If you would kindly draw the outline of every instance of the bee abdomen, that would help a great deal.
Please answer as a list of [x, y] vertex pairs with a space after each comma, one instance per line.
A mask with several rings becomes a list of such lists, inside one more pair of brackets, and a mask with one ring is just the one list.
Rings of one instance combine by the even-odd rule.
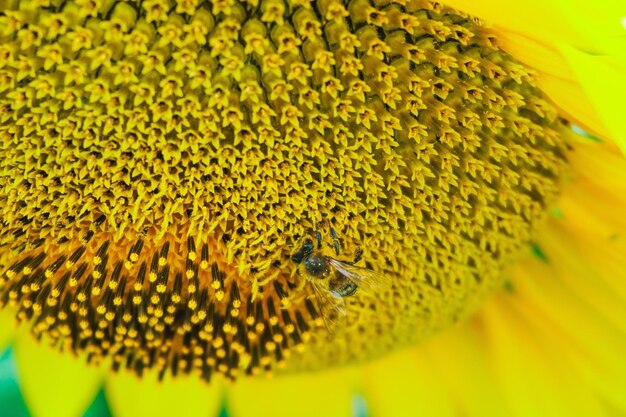
[[339, 284], [331, 285], [331, 292], [336, 295], [342, 297], [342, 298], [349, 297], [355, 294], [359, 286], [355, 283], [346, 279]]

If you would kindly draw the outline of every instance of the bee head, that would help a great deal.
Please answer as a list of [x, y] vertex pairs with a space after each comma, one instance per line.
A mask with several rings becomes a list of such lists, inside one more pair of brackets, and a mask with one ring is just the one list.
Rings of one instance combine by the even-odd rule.
[[304, 258], [308, 257], [314, 250], [314, 245], [311, 239], [307, 239], [301, 247], [293, 254], [291, 258], [294, 263], [300, 264]]

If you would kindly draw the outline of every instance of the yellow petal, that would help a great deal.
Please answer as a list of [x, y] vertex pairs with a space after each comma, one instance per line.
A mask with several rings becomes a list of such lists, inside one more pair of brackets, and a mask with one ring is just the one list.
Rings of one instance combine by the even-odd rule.
[[76, 358], [67, 353], [63, 354], [42, 344], [37, 344], [30, 335], [22, 334], [16, 341], [14, 348], [14, 354], [16, 359], [21, 390], [30, 412], [33, 417], [80, 417], [96, 396], [102, 381], [101, 371], [97, 368], [85, 365], [85, 358]]
[[582, 49], [604, 54], [623, 53], [623, 46], [626, 41], [622, 20], [626, 13], [626, 2], [619, 0], [597, 0], [592, 3], [586, 2], [572, 2], [568, 0], [526, 0], [512, 11], [510, 2], [505, 2], [497, 0], [447, 0], [446, 4], [480, 17], [503, 29], [527, 35], [550, 43], [555, 42], [563, 42]]
[[0, 309], [0, 354], [1, 354], [13, 338], [15, 333], [14, 317], [13, 313], [6, 309]]
[[565, 44], [561, 44], [560, 50], [579, 80], [591, 102], [601, 116], [604, 123], [611, 134], [611, 138], [619, 145], [622, 151], [626, 155], [626, 126], [624, 122], [626, 90], [626, 69], [620, 68], [616, 62], [608, 57], [596, 56], [582, 52]]
[[535, 79], [538, 85], [555, 103], [559, 107], [562, 114], [589, 132], [599, 137], [608, 138], [612, 136], [600, 114], [596, 108], [590, 104], [590, 99], [567, 60], [560, 52], [555, 45], [548, 45], [528, 36], [500, 29], [497, 33], [499, 45], [517, 59], [536, 71]]
[[[568, 185], [562, 194], [564, 198], [572, 197], [571, 200], [583, 205], [596, 202], [605, 207], [608, 213], [613, 213], [610, 219], [597, 219], [606, 220], [605, 224], [609, 225], [621, 220], [626, 222], [619, 208], [612, 203], [626, 203], [626, 193], [621, 192], [626, 190], [626, 158], [614, 144], [608, 143], [597, 143], [581, 137], [571, 132], [567, 142], [574, 144], [574, 151], [567, 155], [575, 174], [574, 182]], [[602, 200], [591, 201], [580, 196], [574, 196], [571, 191], [576, 191], [580, 193], [591, 192], [603, 194]], [[580, 226], [586, 226], [582, 222]], [[579, 197], [575, 201], [574, 197]]]
[[[572, 236], [556, 227], [549, 230], [553, 233], [545, 233], [541, 240], [541, 247], [544, 252], [554, 263], [558, 263], [558, 270], [554, 277], [559, 284], [580, 300], [581, 308], [587, 309], [615, 327], [615, 330], [626, 335], [626, 300], [613, 290], [603, 279], [601, 275], [588, 260], [585, 255], [580, 253], [572, 242], [564, 239]], [[601, 243], [586, 241], [589, 246], [594, 243], [598, 245]], [[626, 273], [622, 273], [622, 279], [626, 282]]]
[[[560, 217], [551, 219], [537, 240], [549, 262], [530, 259], [514, 269], [513, 274], [517, 297], [527, 300], [521, 311], [547, 342], [560, 345], [560, 354], [569, 360], [569, 367], [580, 375], [580, 385], [589, 385], [589, 391], [595, 392], [612, 408], [626, 413], [626, 401], [622, 387], [626, 386], [626, 363], [623, 359], [623, 350], [626, 345], [626, 265], [626, 219], [623, 213], [626, 206], [626, 160], [612, 144], [587, 142], [575, 144], [571, 159], [574, 180], [564, 191], [558, 203]], [[542, 279], [533, 279], [529, 277], [547, 277]]]
[[[553, 267], [538, 260], [528, 260], [513, 276], [516, 280], [515, 289], [519, 298], [526, 300], [518, 310], [530, 317], [533, 324], [534, 337], [546, 344], [555, 344], [561, 358], [568, 360], [567, 368], [576, 373], [572, 378], [580, 385], [621, 410], [626, 412], [626, 401], [620, 388], [626, 385], [625, 365], [623, 361], [623, 347], [626, 343], [626, 338], [618, 333], [614, 327], [609, 325], [592, 309], [586, 308], [585, 303], [551, 279], [537, 280], [536, 277], [552, 277], [555, 272]], [[572, 269], [572, 276], [577, 273]]]
[[350, 368], [343, 368], [334, 370], [296, 375], [278, 376], [270, 379], [260, 378], [238, 381], [228, 390], [228, 410], [229, 416], [238, 417], [280, 417], [287, 416], [310, 417], [345, 417], [351, 415], [351, 402], [357, 390], [354, 370]]
[[422, 348], [418, 348], [417, 354], [423, 354], [452, 395], [457, 403], [455, 408], [459, 414], [468, 417], [499, 416], [509, 416], [513, 415], [510, 407], [499, 394], [499, 382], [495, 377], [483, 332], [480, 326], [480, 316], [447, 331]]
[[596, 107], [590, 105], [590, 100], [586, 92], [578, 81], [569, 81], [560, 77], [551, 75], [546, 73], [537, 73], [536, 78], [537, 84], [547, 96], [551, 99], [560, 110], [560, 114], [586, 131], [598, 137], [611, 140], [613, 136]]
[[[567, 243], [571, 256], [560, 260], [564, 267], [569, 267], [569, 259], [585, 261], [593, 271], [582, 278], [586, 280], [595, 279], [594, 285], [605, 287], [614, 295], [620, 297], [620, 302], [626, 303], [626, 257], [626, 218], [623, 214], [626, 207], [626, 159], [613, 144], [605, 143], [585, 142], [574, 144], [574, 150], [569, 157], [573, 170], [573, 182], [564, 191], [558, 202], [562, 220], [553, 219], [549, 224], [551, 234], [560, 235], [560, 240]], [[545, 246], [548, 242], [541, 238], [540, 244]]]
[[564, 18], [563, 13], [557, 1], [527, 0], [515, 7], [515, 11], [511, 10], [511, 3], [494, 0], [447, 0], [446, 4], [481, 18], [492, 24], [507, 30], [523, 34], [529, 34], [540, 39], [559, 39], [566, 38], [573, 42], [578, 42], [582, 41], [573, 28]]
[[159, 382], [155, 373], [146, 373], [142, 379], [122, 370], [119, 374], [108, 376], [104, 390], [114, 417], [203, 417], [214, 416], [218, 414], [223, 394], [222, 385], [217, 381], [212, 381], [210, 385], [202, 381], [195, 375], [188, 377], [179, 376], [175, 379], [165, 378], [163, 382]]
[[[567, 265], [551, 264], [558, 261], [551, 260], [549, 266], [535, 260], [528, 260], [513, 272], [516, 292], [533, 302], [533, 307], [557, 323], [568, 334], [570, 338], [582, 348], [598, 356], [597, 360], [602, 363], [612, 363], [616, 369], [625, 369], [626, 365], [623, 360], [623, 349], [624, 337], [594, 309], [590, 309], [586, 304], [585, 300], [577, 296], [555, 279], [546, 279], [541, 281], [528, 278], [531, 274], [522, 269], [531, 270], [536, 276], [558, 276], [562, 279], [567, 278], [567, 274], [573, 275], [578, 272]], [[594, 285], [592, 280], [589, 285]]]
[[593, 6], [586, 2], [575, 4], [568, 0], [558, 0], [560, 4], [560, 10], [575, 29], [578, 35], [582, 38], [582, 42], [575, 43], [563, 36], [561, 40], [565, 43], [594, 55], [612, 56], [621, 67], [622, 71], [626, 71], [626, 3], [622, 0], [601, 0], [593, 3]]
[[497, 30], [498, 38], [498, 45], [503, 49], [514, 55], [516, 59], [532, 67], [541, 73], [557, 77], [567, 82], [576, 82], [576, 77], [568, 63], [555, 46], [551, 44], [547, 44], [529, 36], [503, 29], [504, 30]]
[[365, 395], [372, 415], [381, 417], [410, 416], [422, 415], [431, 417], [448, 416], [452, 417], [456, 415], [454, 403], [439, 375], [439, 371], [431, 366], [427, 355], [419, 355], [420, 349], [397, 353], [367, 366], [365, 370]]
[[564, 0], [529, 0], [511, 14], [509, 3], [492, 0], [473, 1], [463, 0], [450, 0], [447, 4], [483, 18], [493, 24], [492, 30], [497, 34], [501, 47], [526, 64], [538, 70], [538, 84], [556, 103], [566, 115], [594, 134], [614, 140], [626, 154], [626, 128], [622, 120], [624, 98], [626, 94], [626, 28], [623, 23], [626, 12], [626, 1], [604, 0], [594, 2], [592, 6], [583, 2], [575, 3]]
[[[523, 302], [512, 294], [501, 294], [485, 307], [481, 315], [485, 328], [485, 335], [488, 341], [487, 352], [491, 359], [494, 372], [499, 381], [499, 391], [510, 404], [515, 416], [557, 416], [578, 415], [591, 417], [605, 415], [600, 400], [585, 382], [578, 370], [574, 369], [570, 360], [563, 356], [564, 345], [568, 339], [555, 337], [548, 339], [526, 320], [523, 313], [527, 310], [533, 312], [533, 304]], [[526, 281], [534, 280], [538, 281], [549, 280], [551, 276], [537, 275], [529, 271]]]

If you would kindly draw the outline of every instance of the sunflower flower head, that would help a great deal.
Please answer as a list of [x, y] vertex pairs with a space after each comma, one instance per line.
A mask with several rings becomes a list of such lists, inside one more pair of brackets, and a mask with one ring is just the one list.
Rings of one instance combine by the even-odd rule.
[[[427, 0], [263, 0], [31, 1], [2, 1], [0, 40], [0, 306], [13, 309], [19, 321], [28, 322], [35, 336], [96, 363], [111, 357], [113, 369], [127, 368], [140, 375], [150, 368], [163, 374], [194, 373], [208, 380], [217, 372], [229, 378], [282, 366], [295, 371], [363, 360], [423, 339], [469, 313], [489, 290], [503, 286], [502, 272], [530, 242], [557, 193], [567, 165], [564, 122], [534, 84], [532, 73], [503, 51], [479, 20]], [[346, 315], [329, 334], [308, 280], [289, 258], [305, 240], [320, 231], [325, 254], [347, 260], [362, 250], [362, 266], [387, 276], [390, 286], [346, 298]], [[339, 232], [335, 243], [327, 230]]]

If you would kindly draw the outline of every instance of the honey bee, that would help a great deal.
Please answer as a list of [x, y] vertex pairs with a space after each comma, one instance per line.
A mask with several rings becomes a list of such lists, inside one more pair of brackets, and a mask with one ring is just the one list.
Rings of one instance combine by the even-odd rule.
[[[302, 268], [303, 274], [311, 285], [317, 301], [321, 315], [327, 328], [331, 332], [339, 316], [346, 316], [344, 298], [352, 296], [361, 288], [367, 292], [373, 292], [386, 286], [389, 282], [386, 276], [378, 272], [354, 265], [361, 260], [363, 253], [361, 247], [356, 250], [352, 261], [345, 261], [323, 254], [321, 233], [316, 231], [317, 248], [311, 239], [305, 240], [302, 246], [292, 255], [291, 260]], [[339, 240], [334, 229], [330, 228], [334, 252], [339, 257], [341, 250]]]

